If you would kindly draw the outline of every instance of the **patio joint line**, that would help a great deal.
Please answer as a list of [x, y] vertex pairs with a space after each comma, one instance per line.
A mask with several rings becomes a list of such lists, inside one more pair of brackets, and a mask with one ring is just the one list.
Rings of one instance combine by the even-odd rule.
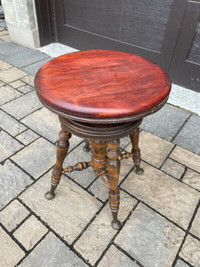
[[190, 114], [183, 124], [174, 136], [171, 141], [172, 144], [173, 142], [177, 136], [183, 128], [190, 118], [191, 118], [192, 114]]

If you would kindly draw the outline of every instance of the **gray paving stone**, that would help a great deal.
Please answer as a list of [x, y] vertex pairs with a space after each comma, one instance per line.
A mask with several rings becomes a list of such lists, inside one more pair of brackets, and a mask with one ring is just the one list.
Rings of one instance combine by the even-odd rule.
[[0, 61], [0, 70], [4, 70], [8, 69], [12, 67], [11, 65], [1, 60]]
[[51, 174], [49, 172], [41, 178], [33, 185], [24, 192], [19, 198], [34, 211], [44, 221], [56, 232], [65, 240], [70, 244], [74, 241], [75, 238], [79, 235], [101, 206], [101, 203], [80, 187], [65, 177], [64, 176], [56, 190], [56, 194], [55, 198], [50, 201], [45, 198], [45, 192], [49, 191], [50, 185], [50, 178]]
[[169, 105], [165, 105], [164, 107], [157, 112], [145, 118], [142, 123], [141, 128], [156, 135], [165, 139], [169, 141], [171, 141], [178, 131], [181, 128], [185, 121], [190, 115], [190, 113]]
[[3, 166], [1, 166], [0, 171], [0, 209], [2, 208], [15, 197], [28, 185], [33, 181], [30, 178], [30, 177], [8, 160], [7, 160]]
[[[18, 81], [11, 82], [9, 85], [16, 89], [23, 86], [24, 85], [26, 84], [22, 81], [20, 80], [16, 80]], [[26, 75], [26, 77], [27, 77], [27, 76]]]
[[32, 249], [35, 244], [48, 232], [48, 229], [33, 215], [27, 219], [14, 233], [14, 237], [28, 250]]
[[57, 238], [54, 234], [50, 233], [45, 237], [45, 238], [24, 260], [19, 266], [22, 267], [36, 267], [40, 266], [59, 267], [87, 267], [87, 265], [75, 254]]
[[189, 265], [184, 262], [183, 261], [179, 259], [176, 264], [175, 267], [189, 267]]
[[170, 177], [159, 170], [149, 165], [142, 162], [141, 166], [144, 168], [144, 175], [138, 175], [133, 172], [131, 172], [121, 186], [124, 189], [130, 193], [137, 198], [143, 201], [156, 210], [185, 229], [187, 229], [188, 226], [198, 202], [200, 194], [195, 190], [182, 183], [178, 180]]
[[11, 87], [6, 85], [7, 86], [4, 86], [0, 87], [0, 105], [2, 105], [12, 100], [21, 96], [22, 94], [16, 90]]
[[0, 111], [0, 127], [9, 133], [13, 136], [15, 136], [25, 130], [26, 130], [26, 127], [10, 116], [1, 110]]
[[14, 266], [23, 258], [25, 254], [21, 248], [5, 233], [1, 227], [0, 228], [0, 252], [1, 266], [4, 267], [10, 267]]
[[28, 85], [24, 85], [20, 87], [19, 86], [18, 90], [23, 93], [26, 94], [34, 90], [34, 88], [32, 86]]
[[181, 130], [176, 137], [173, 142], [174, 143], [180, 146], [197, 154], [200, 155], [200, 145], [199, 147], [200, 141], [200, 117], [195, 115], [192, 115]]
[[20, 80], [28, 84], [33, 87], [34, 87], [34, 77], [31, 75], [29, 75], [25, 77]]
[[4, 209], [1, 211], [0, 216], [0, 222], [6, 227], [8, 231], [11, 231], [18, 225], [29, 215], [29, 211], [17, 200], [14, 200]]
[[38, 135], [29, 129], [25, 131], [24, 132], [17, 136], [16, 135], [16, 139], [17, 139], [25, 145], [27, 145], [32, 142], [36, 140], [38, 137], [39, 139], [39, 135]]
[[0, 87], [1, 87], [6, 84], [4, 82], [0, 81]]
[[[63, 165], [65, 168], [70, 165], [72, 165], [72, 166], [79, 162], [87, 161], [91, 161], [91, 153], [89, 152], [84, 152], [83, 149], [83, 145], [85, 144], [82, 144], [79, 146], [70, 153], [69, 154], [66, 158]], [[84, 187], [86, 187], [97, 177], [94, 172], [92, 168], [92, 167], [89, 168], [80, 172], [76, 171], [75, 171], [71, 173], [67, 173], [67, 175], [73, 179], [78, 183]]]
[[1, 108], [5, 111], [10, 114], [17, 119], [20, 119], [34, 111], [40, 108], [42, 105], [39, 101], [37, 96], [35, 92], [34, 91], [29, 93], [2, 106]]
[[140, 266], [133, 261], [127, 256], [119, 250], [114, 246], [112, 245], [106, 253], [103, 258], [97, 266], [100, 267], [107, 267], [105, 266], [114, 267], [136, 267]]
[[[21, 46], [17, 45], [13, 43], [4, 43], [0, 45], [0, 54], [4, 56], [5, 58], [8, 57], [15, 56], [17, 54], [21, 54], [21, 56], [24, 54], [22, 53], [28, 49]], [[1, 23], [0, 25], [1, 27]], [[5, 60], [6, 62], [6, 59]]]
[[158, 266], [167, 267], [171, 266], [175, 258], [182, 241], [184, 237], [184, 232], [169, 222], [161, 216], [153, 211], [142, 204], [140, 204], [133, 213], [116, 239], [115, 242], [135, 259], [140, 262], [143, 266], [147, 267]]
[[[94, 265], [108, 245], [116, 233], [116, 231], [111, 226], [112, 217], [108, 203], [101, 211], [95, 219], [89, 226], [80, 238], [74, 245], [75, 249], [87, 260], [93, 265]], [[120, 202], [119, 219], [122, 223], [125, 220], [130, 212], [137, 203], [137, 201], [122, 191], [120, 193]]]
[[200, 267], [200, 241], [196, 239], [189, 235], [188, 235], [184, 243], [180, 253], [179, 255], [185, 260], [189, 263], [196, 267]]
[[16, 140], [2, 130], [1, 129], [0, 136], [0, 152], [1, 150], [0, 157], [0, 162], [4, 160], [9, 157], [22, 148], [23, 148], [23, 145], [21, 144]]
[[36, 51], [35, 50], [26, 48], [22, 53], [20, 53], [10, 56], [6, 58], [6, 62], [18, 68], [21, 68], [39, 61], [44, 59], [48, 57], [48, 56], [43, 53]]
[[28, 66], [22, 68], [22, 70], [29, 74], [33, 76], [35, 76], [35, 75], [41, 66], [42, 66], [47, 62], [51, 60], [53, 58], [48, 57], [44, 59]]
[[196, 172], [189, 169], [188, 169], [185, 174], [183, 178], [183, 182], [190, 185], [191, 186], [196, 189], [200, 191], [200, 174]]
[[172, 176], [178, 179], [180, 179], [182, 175], [185, 170], [185, 166], [184, 166], [177, 162], [173, 160], [169, 159], [168, 158], [162, 167], [162, 171], [163, 171]]
[[54, 113], [45, 108], [41, 108], [43, 109], [38, 110], [24, 118], [22, 121], [23, 123], [36, 132], [37, 132], [44, 137], [54, 143], [58, 140], [59, 137], [58, 134], [60, 130], [60, 123], [57, 115]]
[[12, 157], [13, 160], [26, 171], [30, 174], [35, 178], [37, 178], [43, 174], [46, 171], [52, 167], [55, 163], [56, 150], [54, 145], [53, 145], [44, 139], [43, 138], [39, 138], [39, 139], [32, 143], [16, 154]]

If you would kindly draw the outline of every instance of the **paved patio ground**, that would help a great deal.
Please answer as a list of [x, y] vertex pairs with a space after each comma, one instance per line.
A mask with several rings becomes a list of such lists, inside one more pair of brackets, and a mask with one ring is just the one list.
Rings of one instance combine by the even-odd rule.
[[[128, 160], [122, 161], [120, 180], [121, 202], [119, 217], [122, 223], [122, 228], [118, 231], [114, 231], [110, 226], [111, 216], [108, 206], [107, 192], [105, 186], [99, 178], [94, 175], [90, 168], [83, 172], [64, 175], [56, 193], [55, 199], [49, 201], [44, 198], [45, 192], [49, 189], [51, 169], [55, 162], [56, 144], [58, 138], [59, 124], [57, 116], [49, 111], [41, 105], [37, 98], [33, 84], [34, 76], [39, 67], [51, 59], [47, 54], [19, 46], [9, 41], [8, 31], [3, 26], [0, 30], [0, 185], [0, 267], [20, 266], [27, 267], [54, 267], [58, 266], [75, 267], [91, 266], [106, 267], [134, 267], [138, 266], [151, 267], [200, 267], [200, 117], [190, 112], [168, 104], [161, 110], [155, 114], [146, 118], [141, 126], [140, 145], [145, 173], [141, 177], [135, 174], [132, 161]], [[83, 140], [72, 136], [69, 154], [64, 166], [83, 160], [89, 160], [90, 154], [83, 151]], [[130, 151], [130, 144], [128, 138], [123, 138], [120, 145], [122, 150]]]

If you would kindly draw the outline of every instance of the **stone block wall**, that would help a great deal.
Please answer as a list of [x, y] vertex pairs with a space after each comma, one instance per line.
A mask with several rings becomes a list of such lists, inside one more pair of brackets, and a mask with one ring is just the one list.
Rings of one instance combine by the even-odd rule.
[[33, 0], [2, 0], [2, 4], [4, 9], [5, 17], [9, 32], [11, 41], [15, 42], [16, 43], [27, 47], [36, 48], [40, 46], [39, 35], [39, 33], [37, 23], [35, 7], [35, 1]]

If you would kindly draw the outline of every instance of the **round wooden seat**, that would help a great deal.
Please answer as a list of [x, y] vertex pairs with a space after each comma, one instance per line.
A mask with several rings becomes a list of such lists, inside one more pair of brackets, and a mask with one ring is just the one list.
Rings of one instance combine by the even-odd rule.
[[170, 82], [168, 76], [159, 66], [148, 60], [139, 56], [117, 51], [103, 50], [91, 50], [89, 51], [77, 52], [61, 56], [46, 63], [38, 72], [35, 79], [35, 84], [38, 96], [44, 105], [61, 116], [80, 121], [94, 123], [117, 123], [136, 120], [154, 112], [162, 106], [166, 101], [168, 97], [170, 89]]
[[[40, 68], [35, 78], [35, 85], [38, 96], [42, 103], [48, 108], [59, 115], [61, 126], [60, 138], [57, 145], [57, 156], [56, 163], [52, 171], [51, 186], [50, 190], [46, 195], [46, 199], [52, 199], [55, 195], [54, 193], [63, 172], [80, 171], [89, 167], [92, 167], [96, 175], [100, 176], [105, 183], [109, 191], [109, 202], [113, 217], [112, 225], [114, 229], [119, 229], [121, 225], [117, 218], [120, 194], [118, 187], [119, 174], [120, 170], [120, 160], [132, 157], [135, 168], [136, 174], [142, 174], [143, 170], [140, 166], [141, 158], [138, 144], [139, 140], [139, 127], [144, 117], [160, 109], [167, 101], [170, 90], [170, 81], [167, 74], [157, 65], [150, 61], [142, 57], [118, 51], [102, 50], [91, 50], [87, 51], [77, 52], [61, 56], [50, 61]], [[63, 169], [63, 163], [69, 148], [69, 140], [72, 134], [90, 140], [90, 146], [92, 153], [92, 157], [90, 162], [81, 162]], [[121, 153], [119, 149], [120, 138], [129, 135], [132, 143], [132, 151]]]

